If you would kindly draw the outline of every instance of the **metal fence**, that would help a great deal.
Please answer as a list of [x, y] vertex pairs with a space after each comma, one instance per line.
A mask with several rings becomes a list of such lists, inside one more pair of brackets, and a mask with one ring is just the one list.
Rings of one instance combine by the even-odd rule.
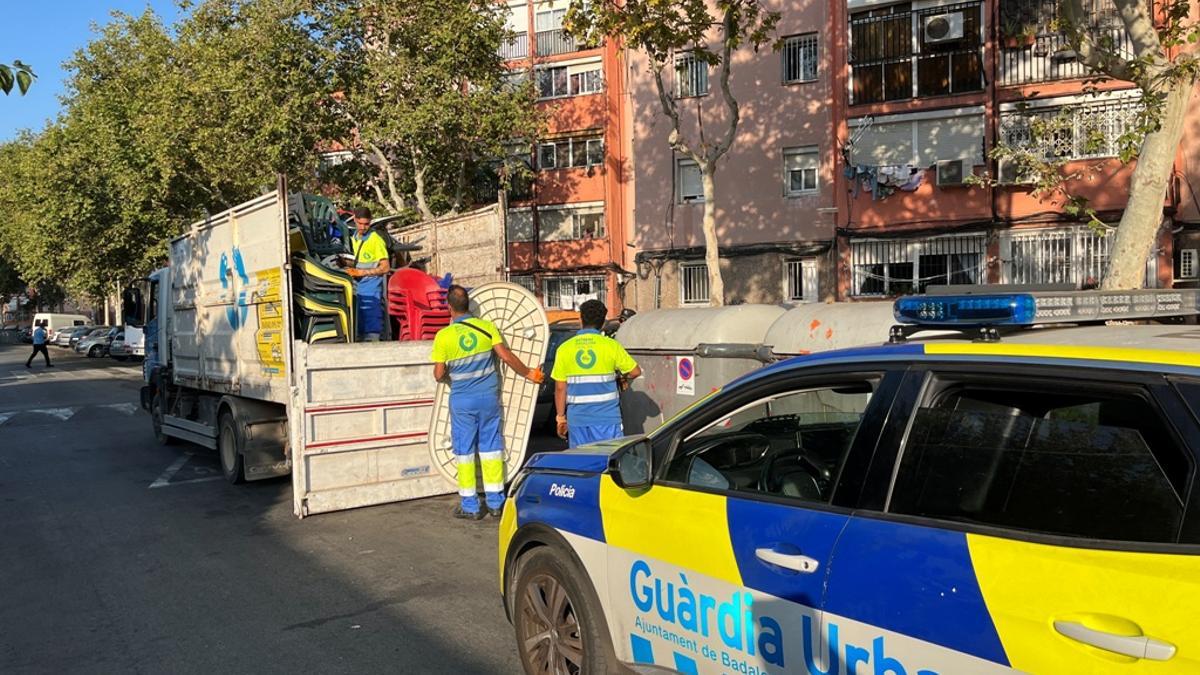
[[[1063, 107], [1039, 108], [1002, 114], [1000, 122], [1000, 137], [1005, 144], [1015, 148], [1037, 149], [1044, 159], [1082, 159], [1119, 156], [1119, 138], [1136, 126], [1138, 115], [1142, 108], [1141, 100], [1134, 98], [1122, 98], [1113, 100], [1093, 101], [1070, 106], [1067, 114], [1062, 115]], [[1034, 138], [1034, 123], [1041, 120], [1044, 137]]]
[[[998, 79], [1001, 85], [1013, 85], [1067, 79], [1088, 77], [1091, 73], [1078, 60], [1065, 35], [1057, 29], [1059, 0], [1000, 0], [1000, 42]], [[1088, 32], [1099, 45], [1110, 42], [1114, 49], [1133, 58], [1132, 44], [1112, 0], [1082, 0], [1083, 7], [1090, 17]]]
[[1108, 263], [1112, 238], [1109, 231], [1099, 231], [1086, 227], [1071, 228], [1025, 232], [1011, 232], [1002, 237], [1001, 243], [1005, 274], [1005, 283], [1020, 284], [1069, 284], [1078, 287], [1091, 287], [1099, 285]]
[[529, 42], [527, 33], [520, 33], [508, 37], [500, 45], [499, 52], [500, 57], [507, 60], [511, 60], [525, 58], [528, 56], [528, 46]]
[[568, 53], [577, 51], [578, 47], [574, 38], [561, 29], [540, 31], [536, 32], [536, 47], [538, 56], [547, 56]]

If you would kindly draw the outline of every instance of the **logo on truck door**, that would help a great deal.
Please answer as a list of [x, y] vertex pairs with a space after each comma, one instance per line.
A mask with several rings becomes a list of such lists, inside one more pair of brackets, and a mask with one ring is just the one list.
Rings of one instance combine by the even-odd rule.
[[[236, 304], [226, 308], [227, 319], [234, 330], [245, 324], [248, 312], [248, 306], [246, 300], [247, 287], [250, 283], [245, 267], [243, 259], [239, 249], [236, 246], [233, 250], [233, 260], [234, 270], [241, 282], [241, 287], [238, 293]], [[229, 257], [223, 252], [220, 261], [219, 271], [220, 281], [223, 289], [229, 289], [232, 280], [229, 265]]]

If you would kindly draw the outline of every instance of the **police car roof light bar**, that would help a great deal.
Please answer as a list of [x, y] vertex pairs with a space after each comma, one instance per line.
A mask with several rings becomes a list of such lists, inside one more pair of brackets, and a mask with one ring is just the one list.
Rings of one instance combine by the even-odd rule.
[[899, 298], [894, 305], [894, 315], [899, 325], [892, 328], [891, 341], [902, 341], [908, 336], [925, 329], [947, 329], [952, 330], [981, 329], [981, 340], [999, 340], [1000, 330], [1048, 324], [1083, 323], [1116, 320], [1136, 320], [1159, 319], [1200, 314], [1200, 289], [1172, 289], [1167, 290], [1095, 291], [1034, 291], [1021, 293], [921, 295]]

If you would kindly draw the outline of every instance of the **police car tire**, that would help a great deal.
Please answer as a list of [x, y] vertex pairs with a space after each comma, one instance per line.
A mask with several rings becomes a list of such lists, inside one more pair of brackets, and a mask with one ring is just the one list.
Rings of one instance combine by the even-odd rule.
[[[218, 436], [217, 449], [223, 475], [230, 484], [239, 484], [245, 482], [244, 471], [244, 458], [241, 451], [244, 444], [241, 434], [240, 426], [231, 413], [223, 413], [220, 418], [218, 429]], [[226, 446], [228, 442], [233, 442], [232, 453], [226, 452]], [[227, 454], [232, 454], [232, 460], [227, 460]]]
[[583, 662], [580, 675], [605, 675], [611, 672], [619, 672], [604, 618], [596, 595], [578, 581], [586, 578], [566, 553], [553, 546], [541, 546], [524, 555], [518, 562], [518, 571], [514, 586], [515, 595], [513, 621], [521, 661], [526, 673], [531, 674], [542, 672], [531, 663], [531, 653], [524, 647], [525, 639], [522, 635], [523, 622], [521, 614], [527, 605], [527, 588], [539, 576], [549, 576], [564, 588], [579, 626], [583, 647]]

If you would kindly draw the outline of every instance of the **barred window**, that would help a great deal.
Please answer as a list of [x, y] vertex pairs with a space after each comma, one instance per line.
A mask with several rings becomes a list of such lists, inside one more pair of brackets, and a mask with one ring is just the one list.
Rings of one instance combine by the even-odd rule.
[[801, 35], [791, 36], [784, 39], [782, 48], [783, 82], [788, 83], [811, 81], [817, 79], [818, 69], [818, 40], [816, 32]]
[[784, 261], [784, 297], [787, 302], [815, 302], [817, 298], [818, 285], [817, 260], [809, 257], [808, 259], [790, 259]]
[[605, 276], [585, 276], [583, 277], [550, 277], [543, 280], [545, 305], [548, 308], [568, 310], [575, 310], [584, 302], [591, 299], [595, 299], [603, 302], [607, 299], [606, 292]]
[[1088, 227], [1067, 228], [1009, 232], [1003, 239], [1002, 256], [1005, 262], [1007, 283], [1020, 284], [1067, 284], [1078, 287], [1094, 288], [1101, 282], [1109, 260], [1112, 238], [1108, 230], [1098, 231]]
[[890, 296], [925, 292], [931, 285], [970, 285], [984, 283], [986, 279], [984, 267], [985, 262], [986, 234], [939, 237], [928, 239], [868, 240], [851, 242], [851, 257], [854, 280], [853, 296]]
[[535, 277], [532, 275], [509, 275], [509, 282], [517, 284], [536, 294], [537, 289]]
[[1135, 128], [1142, 105], [1138, 99], [1120, 99], [1116, 100], [1087, 102], [1076, 105], [1051, 108], [1041, 108], [1003, 113], [1000, 122], [1000, 135], [1003, 143], [1013, 148], [1038, 150], [1043, 159], [1083, 159], [1118, 156], [1119, 152], [1119, 138]]
[[709, 302], [709, 283], [707, 265], [703, 262], [679, 263], [680, 276], [681, 304], [703, 304]]
[[681, 98], [703, 96], [707, 94], [709, 89], [708, 72], [708, 64], [689, 51], [676, 56], [675, 63], [676, 98]]
[[[1059, 20], [1059, 0], [999, 0], [999, 84], [1004, 85], [1090, 77], [1089, 69], [1078, 61]], [[1085, 30], [1097, 44], [1109, 45], [1113, 51], [1131, 60], [1135, 58], [1135, 52], [1130, 38], [1112, 0], [1081, 0], [1081, 5], [1087, 18]]]

